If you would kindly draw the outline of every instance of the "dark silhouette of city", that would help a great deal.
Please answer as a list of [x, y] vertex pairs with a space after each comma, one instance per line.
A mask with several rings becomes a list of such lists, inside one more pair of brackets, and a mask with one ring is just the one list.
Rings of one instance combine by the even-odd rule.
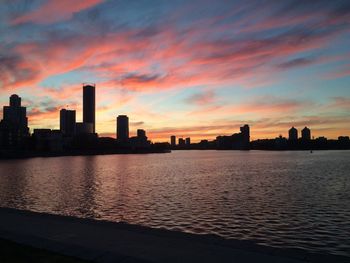
[[229, 136], [217, 136], [215, 140], [202, 140], [198, 143], [191, 143], [191, 138], [178, 138], [177, 144], [175, 135], [170, 135], [170, 143], [166, 142], [154, 143], [148, 140], [145, 129], [137, 129], [137, 135], [129, 138], [129, 118], [125, 115], [119, 115], [116, 119], [116, 139], [108, 137], [99, 137], [95, 130], [96, 124], [96, 107], [95, 96], [96, 88], [95, 84], [83, 84], [83, 122], [76, 122], [76, 110], [61, 109], [59, 114], [60, 118], [60, 130], [55, 130], [42, 128], [36, 129], [30, 135], [28, 124], [28, 119], [26, 115], [26, 107], [21, 106], [21, 99], [17, 94], [10, 95], [9, 106], [3, 106], [3, 118], [0, 123], [0, 157], [7, 158], [38, 156], [73, 155], [105, 154], [120, 153], [137, 153], [168, 152], [172, 150], [188, 150], [197, 149], [204, 150], [208, 149], [223, 150], [315, 150], [342, 149], [350, 149], [350, 141], [349, 136], [339, 136], [337, 140], [329, 140], [325, 137], [311, 138], [311, 130], [305, 126], [301, 131], [301, 137], [298, 136], [298, 130], [293, 126], [288, 132], [288, 139], [281, 136], [274, 139], [266, 139], [250, 140], [250, 128], [248, 124], [242, 126], [239, 133], [235, 133]]

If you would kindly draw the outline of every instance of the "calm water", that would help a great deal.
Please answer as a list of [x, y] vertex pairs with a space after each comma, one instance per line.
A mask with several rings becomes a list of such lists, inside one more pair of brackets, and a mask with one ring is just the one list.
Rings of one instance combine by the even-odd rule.
[[312, 154], [308, 152], [218, 151], [176, 151], [169, 154], [93, 156], [83, 157], [33, 158], [34, 159], [0, 161], [0, 206], [115, 221], [122, 221], [154, 227], [159, 227], [195, 233], [212, 233], [228, 238], [253, 240], [261, 244], [279, 247], [295, 247], [309, 250], [350, 256], [350, 151], [317, 151]]

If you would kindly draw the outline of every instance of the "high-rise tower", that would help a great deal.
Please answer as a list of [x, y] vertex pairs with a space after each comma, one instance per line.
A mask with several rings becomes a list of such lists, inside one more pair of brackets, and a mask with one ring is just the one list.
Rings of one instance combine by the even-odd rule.
[[249, 125], [245, 124], [242, 128], [241, 126], [240, 129], [242, 136], [243, 141], [246, 146], [249, 146], [250, 140], [250, 129]]
[[289, 132], [289, 140], [292, 141], [297, 141], [298, 139], [298, 130], [294, 127], [293, 127], [289, 130], [288, 134]]
[[28, 131], [28, 120], [26, 114], [26, 107], [22, 107], [21, 104], [21, 98], [16, 94], [14, 94], [10, 96], [9, 102], [9, 106], [4, 106], [3, 109], [3, 120], [9, 123], [16, 129], [20, 129], [21, 133], [26, 134]]
[[3, 119], [0, 123], [0, 145], [9, 146], [17, 146], [21, 144], [23, 138], [29, 136], [28, 120], [26, 114], [26, 107], [21, 107], [21, 97], [15, 94], [12, 94], [9, 101], [9, 106], [3, 106]]
[[173, 135], [170, 137], [171, 141], [171, 145], [172, 147], [176, 146], [176, 137], [177, 136]]
[[95, 84], [83, 84], [83, 123], [91, 123], [93, 127], [93, 133], [95, 133]]
[[121, 142], [125, 142], [128, 141], [129, 137], [129, 120], [127, 116], [125, 115], [119, 115], [117, 118], [117, 140]]
[[71, 110], [61, 109], [60, 112], [60, 129], [63, 135], [72, 136], [75, 134], [76, 126], [76, 112], [75, 110]]
[[306, 127], [301, 131], [302, 135], [302, 140], [307, 141], [311, 140], [311, 130], [308, 128]]

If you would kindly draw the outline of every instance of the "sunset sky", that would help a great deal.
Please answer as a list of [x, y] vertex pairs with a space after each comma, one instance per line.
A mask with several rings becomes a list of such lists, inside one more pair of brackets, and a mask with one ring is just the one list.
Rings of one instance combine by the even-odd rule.
[[323, 0], [313, 1], [268, 0], [264, 1], [233, 1], [121, 0], [0, 0], [0, 106], [7, 105], [9, 96], [14, 93], [22, 97], [22, 104], [27, 107], [30, 128], [59, 128], [59, 110], [63, 108], [76, 109], [78, 122], [82, 119], [82, 82], [96, 82], [97, 109], [96, 128], [100, 136], [115, 136], [115, 117], [120, 114], [129, 115], [131, 136], [140, 128], [145, 129], [149, 138], [154, 141], [168, 141], [170, 135], [189, 137], [194, 141], [238, 132], [240, 126], [247, 123], [251, 125], [251, 138], [275, 138], [280, 134], [287, 136], [288, 129], [293, 126], [299, 129], [309, 125], [313, 136], [336, 138], [340, 135], [350, 135], [350, 1]]

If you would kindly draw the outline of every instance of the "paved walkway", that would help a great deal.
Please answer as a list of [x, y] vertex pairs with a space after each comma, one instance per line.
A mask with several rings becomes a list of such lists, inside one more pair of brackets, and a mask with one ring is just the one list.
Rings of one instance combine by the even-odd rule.
[[[0, 238], [11, 240], [24, 245], [29, 245], [70, 256], [74, 256], [84, 259], [99, 262], [216, 262], [288, 262], [293, 263], [314, 261], [309, 255], [258, 246], [250, 245], [241, 241], [229, 241], [218, 237], [194, 235], [171, 231], [153, 229], [121, 223], [116, 223], [44, 214], [0, 208]], [[316, 257], [315, 261], [319, 262], [320, 258]]]

